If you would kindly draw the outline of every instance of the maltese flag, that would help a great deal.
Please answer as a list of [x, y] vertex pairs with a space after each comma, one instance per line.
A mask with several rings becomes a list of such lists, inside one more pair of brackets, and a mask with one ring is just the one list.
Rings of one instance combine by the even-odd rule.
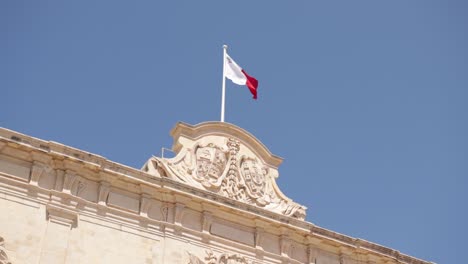
[[253, 99], [257, 99], [257, 94], [258, 80], [253, 77], [247, 74], [227, 53], [225, 53], [225, 57], [224, 62], [225, 63], [224, 72], [225, 77], [229, 79], [234, 83], [240, 85], [247, 85], [247, 86], [252, 94], [253, 95]]

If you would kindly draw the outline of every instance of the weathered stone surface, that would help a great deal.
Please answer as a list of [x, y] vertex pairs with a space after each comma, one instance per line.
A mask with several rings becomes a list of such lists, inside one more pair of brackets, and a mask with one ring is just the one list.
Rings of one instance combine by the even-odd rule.
[[175, 139], [174, 150], [179, 154], [173, 159], [151, 158], [141, 171], [110, 161], [102, 157], [57, 143], [44, 141], [5, 129], [0, 129], [0, 264], [59, 263], [148, 263], [193, 264], [316, 263], [325, 264], [391, 263], [424, 264], [430, 263], [373, 243], [339, 234], [304, 221], [305, 208], [284, 196], [275, 183], [281, 159], [271, 154], [259, 141], [242, 129], [229, 124], [213, 122], [194, 126], [179, 123], [172, 132]]

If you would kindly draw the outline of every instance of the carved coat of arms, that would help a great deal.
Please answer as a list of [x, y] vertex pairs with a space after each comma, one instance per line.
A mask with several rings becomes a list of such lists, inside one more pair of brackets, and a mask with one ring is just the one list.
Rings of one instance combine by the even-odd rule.
[[195, 152], [196, 162], [196, 168], [193, 177], [198, 181], [205, 187], [210, 187], [213, 185], [218, 185], [217, 183], [219, 179], [222, 175], [226, 167], [227, 159], [227, 153], [220, 148], [212, 144], [205, 146], [201, 146], [197, 148]]
[[245, 184], [247, 192], [249, 196], [255, 199], [259, 199], [265, 195], [267, 168], [263, 167], [256, 159], [250, 158], [245, 158], [245, 157], [241, 159], [240, 169], [240, 173], [242, 174]]
[[305, 207], [295, 203], [285, 198], [278, 190], [275, 184], [273, 175], [269, 168], [260, 160], [250, 153], [244, 153], [240, 154], [241, 148], [241, 142], [233, 138], [227, 138], [224, 144], [217, 144], [213, 142], [203, 140], [196, 142], [189, 148], [182, 149], [175, 158], [169, 159], [160, 159], [156, 158], [147, 164], [155, 166], [153, 171], [159, 171], [160, 174], [176, 179], [194, 186], [214, 192], [232, 199], [261, 207], [281, 214], [295, 217], [303, 220], [305, 216]]

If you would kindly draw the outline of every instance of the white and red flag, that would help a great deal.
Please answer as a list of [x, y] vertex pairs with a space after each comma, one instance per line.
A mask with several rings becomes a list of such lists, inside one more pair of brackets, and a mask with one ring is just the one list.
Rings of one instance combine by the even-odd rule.
[[246, 85], [249, 89], [253, 96], [253, 99], [257, 100], [257, 93], [258, 81], [253, 77], [249, 75], [227, 54], [227, 45], [223, 45], [223, 74], [222, 89], [221, 112], [221, 122], [224, 122], [225, 104], [225, 82], [226, 78], [231, 80], [234, 83], [240, 85]]
[[253, 99], [257, 99], [257, 94], [258, 80], [253, 77], [249, 75], [225, 52], [224, 65], [224, 77], [230, 79], [234, 83], [240, 85], [246, 85], [249, 89], [253, 96]]

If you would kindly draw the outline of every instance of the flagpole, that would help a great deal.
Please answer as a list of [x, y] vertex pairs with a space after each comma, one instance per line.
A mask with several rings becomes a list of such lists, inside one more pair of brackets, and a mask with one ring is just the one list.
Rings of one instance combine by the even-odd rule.
[[225, 108], [225, 85], [226, 81], [225, 74], [225, 61], [227, 50], [227, 45], [223, 45], [223, 72], [222, 89], [222, 95], [221, 112], [221, 122], [224, 122]]

